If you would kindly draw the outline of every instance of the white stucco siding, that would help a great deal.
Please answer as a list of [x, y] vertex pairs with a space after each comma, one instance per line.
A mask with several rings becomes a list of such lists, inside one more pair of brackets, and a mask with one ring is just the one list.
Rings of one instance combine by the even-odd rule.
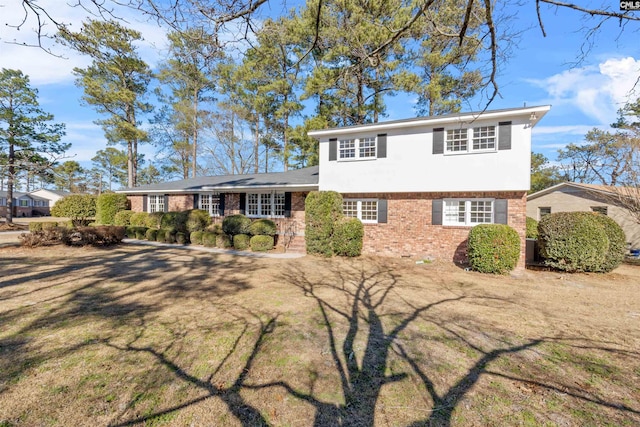
[[[346, 192], [445, 192], [468, 191], [501, 191], [528, 190], [530, 183], [530, 167], [531, 129], [529, 119], [522, 118], [511, 118], [511, 149], [505, 150], [459, 154], [433, 154], [433, 129], [442, 127], [446, 129], [498, 125], [498, 120], [478, 120], [471, 124], [462, 124], [456, 123], [387, 130], [367, 133], [365, 129], [353, 134], [347, 129], [343, 135], [325, 136], [320, 137], [320, 170], [319, 189]], [[339, 139], [373, 137], [380, 133], [387, 133], [387, 157], [367, 160], [343, 160], [329, 161], [329, 138], [334, 137]]]

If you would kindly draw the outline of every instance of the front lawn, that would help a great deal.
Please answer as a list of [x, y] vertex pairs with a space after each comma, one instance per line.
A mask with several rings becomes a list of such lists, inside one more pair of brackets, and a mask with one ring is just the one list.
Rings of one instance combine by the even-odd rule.
[[34, 249], [0, 248], [0, 426], [60, 425], [292, 426], [551, 425], [640, 425], [640, 266], [625, 265], [608, 275], [529, 271], [521, 278], [496, 277], [465, 271], [445, 263], [417, 265], [408, 260], [385, 258], [333, 259], [306, 258], [292, 260], [258, 259], [169, 248], [123, 245], [108, 249], [54, 247]]

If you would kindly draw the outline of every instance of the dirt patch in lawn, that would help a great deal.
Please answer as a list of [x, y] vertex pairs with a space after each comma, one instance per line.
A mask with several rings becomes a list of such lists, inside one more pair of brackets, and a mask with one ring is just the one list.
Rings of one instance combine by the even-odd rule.
[[63, 425], [274, 425], [278, 426], [561, 425], [640, 425], [640, 267], [626, 265], [607, 275], [530, 271], [519, 277], [496, 277], [464, 271], [445, 263], [417, 265], [408, 260], [384, 258], [334, 259], [258, 259], [163, 248], [124, 245], [109, 249], [53, 247], [37, 249], [0, 248], [0, 426]]

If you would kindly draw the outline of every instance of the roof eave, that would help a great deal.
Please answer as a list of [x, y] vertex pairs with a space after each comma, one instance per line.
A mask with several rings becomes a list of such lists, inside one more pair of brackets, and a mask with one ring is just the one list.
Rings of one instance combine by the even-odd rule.
[[293, 184], [289, 185], [259, 185], [236, 187], [238, 186], [203, 186], [199, 188], [185, 189], [172, 189], [170, 190], [164, 189], [148, 190], [150, 189], [132, 190], [117, 190], [116, 193], [131, 194], [148, 194], [152, 193], [173, 194], [190, 194], [194, 193], [215, 191], [222, 192], [243, 192], [253, 190], [263, 190], [267, 189], [272, 190], [280, 190], [282, 189], [290, 191], [310, 191], [318, 189], [318, 184]]

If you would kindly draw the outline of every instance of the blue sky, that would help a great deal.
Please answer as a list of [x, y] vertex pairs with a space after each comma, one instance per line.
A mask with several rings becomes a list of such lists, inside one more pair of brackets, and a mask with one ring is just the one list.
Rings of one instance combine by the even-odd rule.
[[[551, 160], [555, 159], [557, 150], [569, 143], [582, 141], [585, 133], [594, 127], [606, 128], [616, 119], [616, 112], [629, 99], [636, 99], [640, 94], [640, 85], [631, 92], [640, 74], [640, 45], [637, 41], [637, 33], [627, 32], [621, 36], [616, 22], [610, 22], [603, 26], [585, 60], [575, 65], [585, 38], [580, 29], [590, 22], [584, 22], [581, 13], [567, 10], [542, 9], [547, 38], [543, 37], [537, 25], [534, 0], [528, 0], [524, 6], [514, 7], [505, 11], [514, 15], [510, 24], [515, 29], [522, 30], [517, 47], [510, 52], [498, 78], [501, 95], [491, 104], [490, 109], [550, 104], [553, 108], [534, 129], [533, 151], [543, 153]], [[21, 13], [20, 2], [16, 0], [0, 0], [0, 67], [20, 69], [31, 78], [32, 87], [38, 88], [42, 107], [55, 115], [56, 121], [66, 123], [67, 129], [66, 141], [73, 145], [67, 154], [87, 167], [96, 151], [106, 148], [106, 142], [99, 127], [92, 122], [98, 117], [90, 107], [80, 105], [82, 90], [74, 86], [73, 68], [86, 66], [89, 61], [55, 45], [54, 50], [65, 58], [59, 58], [48, 54], [39, 49], [15, 45], [6, 42], [33, 42], [32, 21], [19, 31], [7, 27], [4, 22], [16, 22]], [[122, 11], [122, 15], [144, 35], [146, 41], [139, 46], [140, 53], [147, 62], [153, 65], [161, 61], [164, 42], [164, 31], [150, 22], [140, 22], [130, 11]], [[406, 94], [387, 99], [389, 120], [414, 117], [413, 105], [414, 97]], [[86, 13], [82, 9], [63, 6], [59, 0], [42, 0], [38, 3], [50, 8], [58, 17], [74, 24], [72, 28], [78, 28]], [[465, 111], [481, 109], [485, 105], [479, 97], [464, 107]], [[148, 145], [143, 150], [151, 160], [154, 155], [154, 149]]]

